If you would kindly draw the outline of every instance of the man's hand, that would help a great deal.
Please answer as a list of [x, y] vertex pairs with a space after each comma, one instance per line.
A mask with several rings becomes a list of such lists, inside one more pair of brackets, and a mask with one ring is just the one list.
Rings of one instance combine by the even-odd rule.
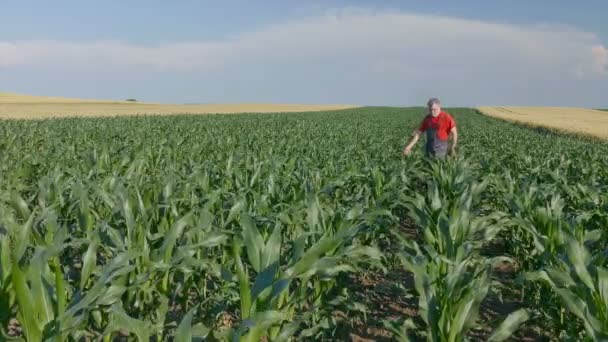
[[405, 149], [404, 147], [403, 154], [404, 156], [408, 156], [412, 153], [412, 149], [418, 140], [420, 136], [421, 132], [420, 130], [416, 130], [412, 133], [412, 137], [409, 143], [407, 143]]
[[450, 131], [451, 139], [452, 137], [452, 142], [451, 147], [449, 152], [450, 156], [456, 157], [456, 148], [458, 140], [458, 132], [456, 127], [453, 127]]
[[457, 156], [456, 155], [456, 147], [454, 146], [452, 146], [449, 151], [449, 155], [453, 157]]

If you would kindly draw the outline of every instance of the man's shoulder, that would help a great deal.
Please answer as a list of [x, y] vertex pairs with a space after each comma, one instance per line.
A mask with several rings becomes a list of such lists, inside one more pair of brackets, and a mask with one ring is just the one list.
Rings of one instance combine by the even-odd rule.
[[448, 112], [446, 111], [441, 112], [448, 118], [452, 120], [454, 120], [453, 116]]

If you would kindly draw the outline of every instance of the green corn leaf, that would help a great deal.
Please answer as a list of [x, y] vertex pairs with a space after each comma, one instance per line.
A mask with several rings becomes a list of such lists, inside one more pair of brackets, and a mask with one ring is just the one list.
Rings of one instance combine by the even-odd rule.
[[99, 243], [98, 239], [95, 238], [90, 242], [86, 252], [85, 253], [82, 260], [82, 268], [80, 282], [80, 289], [83, 290], [87, 281], [96, 268], [97, 260], [97, 250]]
[[275, 262], [258, 274], [254, 282], [253, 286], [251, 290], [251, 298], [255, 301], [260, 294], [263, 291], [269, 287], [273, 284], [277, 272], [279, 268], [278, 262]]
[[243, 264], [241, 258], [240, 254], [241, 248], [241, 244], [238, 240], [234, 240], [232, 248], [232, 256], [233, 256], [237, 271], [237, 276], [239, 284], [240, 295], [241, 309], [241, 317], [245, 319], [249, 318], [252, 303], [251, 292], [249, 277]]
[[41, 341], [42, 337], [42, 329], [37, 320], [38, 314], [34, 300], [35, 299], [27, 283], [26, 275], [23, 272], [17, 262], [14, 262], [12, 269], [12, 282], [19, 308], [18, 316], [24, 332], [27, 341]]
[[449, 334], [448, 341], [457, 341], [466, 333], [465, 326], [469, 321], [471, 312], [475, 303], [472, 297], [463, 299], [457, 305], [456, 311], [451, 325], [449, 330]]
[[200, 339], [204, 339], [208, 336], [211, 331], [212, 330], [200, 322], [192, 327], [192, 333], [193, 337]]
[[315, 228], [320, 222], [320, 212], [321, 210], [318, 201], [319, 200], [315, 197], [311, 197], [311, 198], [308, 202], [307, 214], [307, 218], [306, 219], [309, 227], [314, 230], [314, 226]]
[[579, 278], [591, 291], [595, 291], [595, 286], [587, 268], [588, 263], [590, 258], [589, 253], [584, 246], [574, 239], [570, 239], [567, 244], [566, 251], [570, 262], [571, 262], [574, 269]]
[[585, 320], [585, 312], [587, 308], [587, 304], [583, 300], [577, 296], [571, 291], [563, 288], [554, 288], [554, 290], [560, 297], [563, 301], [567, 309], [582, 320]]
[[32, 259], [27, 271], [27, 278], [31, 287], [31, 291], [34, 301], [37, 322], [41, 329], [44, 329], [44, 326], [54, 319], [53, 303], [44, 280], [44, 275], [47, 268], [47, 260], [42, 250], [39, 250]]
[[270, 296], [273, 300], [274, 299], [281, 295], [286, 290], [289, 288], [290, 281], [287, 279], [281, 279], [277, 281], [272, 285], [272, 290]]
[[602, 238], [602, 231], [598, 229], [594, 230], [585, 232], [584, 241], [586, 243], [594, 243], [598, 241]]
[[204, 239], [198, 244], [196, 245], [205, 248], [209, 248], [219, 246], [223, 244], [228, 240], [228, 236], [223, 233], [216, 232], [212, 233], [206, 234]]
[[150, 331], [150, 326], [147, 322], [132, 318], [125, 312], [123, 308], [114, 304], [110, 310], [110, 321], [104, 333], [106, 336], [112, 333], [123, 331], [135, 334], [139, 341], [149, 341]]
[[577, 283], [575, 281], [570, 275], [569, 272], [557, 268], [551, 267], [547, 267], [544, 272], [551, 278], [550, 284], [555, 284], [555, 286], [567, 288], [571, 286], [576, 286]]
[[[531, 281], [541, 281], [545, 282], [554, 289], [558, 289], [561, 285], [555, 283], [553, 278], [550, 277], [546, 271], [538, 271], [534, 272], [530, 272], [524, 273], [524, 279]], [[562, 279], [566, 280], [568, 278], [563, 278], [565, 272], [561, 270], [555, 270], [552, 275], [559, 275], [555, 280], [559, 281]]]
[[104, 290], [103, 296], [97, 303], [100, 305], [111, 305], [119, 301], [123, 294], [127, 291], [127, 287], [126, 286], [118, 285], [111, 285], [105, 292]]
[[175, 334], [175, 342], [188, 342], [192, 341], [193, 334], [192, 331], [192, 319], [195, 309], [192, 309], [185, 315], [178, 327]]
[[261, 272], [262, 268], [261, 257], [265, 247], [263, 237], [257, 229], [253, 220], [248, 214], [242, 214], [240, 222], [242, 229], [243, 240], [246, 248], [248, 260], [256, 272]]
[[263, 333], [267, 331], [271, 326], [276, 324], [282, 321], [286, 320], [285, 314], [280, 311], [270, 310], [272, 311], [267, 311], [259, 312], [255, 313], [252, 317], [242, 322], [242, 328], [249, 328], [249, 332], [247, 334], [245, 338], [248, 341], [259, 341]]
[[289, 342], [292, 337], [298, 330], [301, 324], [299, 321], [294, 321], [296, 322], [291, 322], [287, 324], [283, 325], [280, 331], [276, 337], [272, 339], [275, 342]]
[[25, 220], [29, 219], [32, 214], [25, 200], [17, 193], [12, 193], [11, 196], [11, 203], [13, 207], [17, 212], [23, 220]]
[[321, 256], [337, 247], [342, 241], [338, 236], [330, 237], [332, 236], [325, 236], [303, 254], [301, 258], [291, 267], [285, 271], [286, 277], [298, 277], [312, 269], [315, 263], [317, 263]]
[[412, 330], [417, 328], [412, 319], [411, 318], [403, 321], [402, 323], [394, 320], [392, 321], [384, 321], [383, 324], [385, 328], [393, 334], [393, 339], [398, 342], [410, 342], [411, 340], [408, 334], [408, 330]]
[[247, 203], [245, 199], [240, 199], [242, 200], [237, 201], [232, 207], [229, 212], [229, 214], [225, 222], [224, 223], [224, 228], [230, 223], [242, 212], [246, 209], [246, 207]]
[[0, 283], [4, 283], [8, 282], [8, 278], [10, 277], [12, 266], [11, 260], [11, 256], [10, 241], [8, 236], [4, 235], [0, 235]]
[[278, 263], [280, 258], [281, 252], [281, 227], [278, 223], [274, 228], [270, 236], [267, 241], [261, 254], [261, 268], [266, 268], [270, 265], [274, 263]]
[[526, 309], [520, 309], [508, 315], [507, 317], [494, 332], [487, 341], [496, 342], [504, 341], [511, 337], [518, 328], [525, 322], [529, 319], [529, 315]]
[[189, 213], [185, 215], [172, 225], [171, 229], [167, 232], [163, 240], [163, 243], [160, 248], [159, 252], [163, 259], [165, 263], [168, 263], [171, 258], [174, 249], [177, 245], [177, 241], [182, 235], [185, 228], [191, 223], [192, 213]]
[[30, 236], [34, 219], [34, 213], [32, 213], [24, 224], [20, 225], [16, 224], [13, 225], [12, 231], [15, 232], [14, 237], [14, 243], [13, 258], [14, 262], [19, 262], [23, 257], [30, 241]]
[[605, 310], [608, 311], [608, 270], [602, 267], [597, 267], [598, 288], [601, 300]]

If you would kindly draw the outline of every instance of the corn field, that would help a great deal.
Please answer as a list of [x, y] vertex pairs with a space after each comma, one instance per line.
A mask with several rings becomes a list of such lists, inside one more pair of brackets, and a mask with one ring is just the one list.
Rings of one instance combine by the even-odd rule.
[[[35, 341], [191, 341], [237, 341], [348, 340], [366, 327], [383, 333], [379, 340], [409, 341], [518, 340], [528, 337], [550, 340], [608, 340], [608, 143], [558, 134], [542, 129], [531, 129], [485, 117], [470, 109], [452, 109], [461, 136], [458, 156], [443, 162], [424, 159], [420, 143], [414, 157], [403, 158], [400, 151], [425, 112], [420, 108], [369, 108], [329, 112], [286, 114], [138, 117], [0, 122], [0, 339]], [[384, 318], [374, 314], [373, 289], [362, 292], [356, 283], [372, 275], [392, 279], [393, 298], [412, 298], [415, 315], [396, 310]], [[507, 265], [508, 273], [500, 277], [496, 270]]]

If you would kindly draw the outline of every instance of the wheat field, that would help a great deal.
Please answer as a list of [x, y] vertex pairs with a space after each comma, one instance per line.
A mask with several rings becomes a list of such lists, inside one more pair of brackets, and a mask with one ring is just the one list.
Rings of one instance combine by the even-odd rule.
[[180, 114], [227, 113], [260, 113], [316, 111], [337, 110], [357, 107], [350, 105], [314, 105], [292, 104], [272, 104], [254, 103], [232, 104], [165, 104], [102, 100], [91, 100], [71, 98], [35, 96], [6, 93], [0, 93], [0, 119], [36, 119], [70, 117], [102, 117], [132, 115], [157, 115]]
[[476, 108], [482, 113], [489, 116], [509, 121], [513, 121], [532, 125], [546, 127], [560, 131], [569, 132], [587, 135], [605, 139], [608, 138], [608, 112], [594, 109], [559, 107], [520, 107], [511, 106], [507, 107], [482, 107]]

